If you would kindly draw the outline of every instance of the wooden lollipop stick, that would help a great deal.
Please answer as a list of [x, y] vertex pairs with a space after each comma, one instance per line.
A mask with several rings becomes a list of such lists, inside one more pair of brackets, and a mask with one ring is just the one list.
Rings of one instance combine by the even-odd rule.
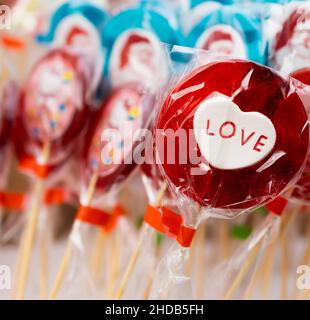
[[119, 246], [118, 248], [119, 243], [117, 239], [119, 235], [116, 232], [112, 235], [110, 247], [109, 268], [109, 276], [107, 280], [107, 294], [109, 298], [113, 298], [115, 294], [115, 284], [118, 273], [119, 261]]
[[247, 257], [243, 265], [239, 271], [233, 282], [227, 291], [224, 297], [225, 300], [231, 300], [234, 295], [236, 291], [239, 287], [241, 283], [246, 275], [254, 260], [257, 256], [262, 244], [262, 241], [259, 241], [251, 250], [250, 254]]
[[244, 299], [242, 300], [250, 300], [252, 297], [254, 293], [254, 291], [257, 287], [258, 283], [260, 279], [261, 273], [261, 268], [263, 266], [260, 266], [260, 268], [257, 269], [248, 286], [246, 290], [244, 295]]
[[[22, 253], [24, 249], [25, 237], [26, 235], [24, 231], [21, 236], [20, 242], [21, 244], [18, 250], [16, 267], [15, 268], [14, 272], [16, 279], [18, 279], [20, 274], [20, 269], [21, 263]], [[11, 299], [15, 299], [17, 295], [17, 288], [18, 282], [16, 281], [13, 282], [13, 287], [11, 291]]]
[[[119, 300], [121, 299], [123, 295], [131, 275], [136, 265], [136, 263], [140, 255], [142, 248], [143, 245], [147, 235], [150, 228], [148, 224], [143, 224], [141, 230], [139, 239], [136, 247], [132, 255], [121, 282], [116, 294], [116, 299]], [[161, 203], [167, 188], [167, 183], [163, 182], [159, 191], [156, 198], [155, 205], [155, 206], [159, 206]]]
[[228, 259], [230, 255], [230, 248], [229, 229], [229, 222], [226, 220], [222, 220], [224, 221], [220, 221], [219, 237], [221, 250], [221, 258], [224, 260]]
[[204, 278], [206, 267], [206, 235], [206, 227], [205, 223], [203, 223], [199, 226], [198, 231], [196, 246], [196, 249], [198, 261], [197, 277], [196, 298], [197, 299], [203, 299], [205, 288], [205, 276]]
[[261, 260], [246, 290], [244, 296], [244, 300], [250, 300], [252, 297], [254, 293], [254, 290], [257, 288], [258, 284], [262, 277], [265, 271], [267, 266], [266, 262], [268, 258], [268, 254], [270, 250], [272, 250], [273, 244], [274, 246], [275, 241], [273, 241], [271, 245], [267, 248], [266, 247], [266, 251], [260, 259], [262, 259]]
[[69, 240], [63, 257], [61, 264], [59, 269], [51, 292], [49, 298], [51, 300], [55, 300], [57, 297], [59, 291], [63, 282], [64, 277], [68, 267], [69, 262], [73, 252], [73, 245], [71, 240]]
[[308, 300], [310, 297], [310, 289], [307, 289], [303, 291], [303, 292], [298, 299], [299, 300]]
[[136, 265], [136, 263], [139, 257], [146, 237], [150, 228], [148, 224], [143, 224], [142, 227], [139, 239], [137, 245], [135, 249], [128, 265], [125, 271], [124, 275], [122, 279], [119, 287], [116, 294], [116, 299], [119, 300], [122, 298], [124, 292], [129, 280], [132, 273]]
[[271, 244], [269, 249], [266, 254], [266, 257], [264, 263], [262, 267], [262, 278], [261, 295], [263, 299], [267, 299], [268, 298], [270, 283], [273, 268], [273, 264], [277, 242], [274, 240]]
[[281, 299], [285, 301], [288, 297], [288, 283], [289, 261], [289, 248], [287, 235], [288, 231], [288, 229], [296, 217], [300, 210], [300, 206], [297, 206], [293, 212], [289, 213], [287, 217], [282, 226], [280, 235], [281, 255], [281, 267], [280, 271], [281, 285]]
[[[50, 300], [54, 300], [56, 299], [64, 279], [73, 251], [73, 245], [70, 235], [69, 237], [68, 243], [67, 245], [64, 256], [61, 263], [54, 283], [49, 297]], [[98, 174], [96, 171], [91, 178], [87, 191], [85, 204], [86, 206], [90, 204], [94, 194], [96, 185], [98, 178]]]
[[100, 275], [103, 258], [104, 247], [107, 239], [107, 235], [105, 231], [101, 229], [97, 230], [97, 234], [95, 239], [94, 248], [91, 257], [91, 268], [95, 282], [98, 283]]
[[[149, 276], [149, 277], [147, 285], [144, 291], [143, 298], [147, 301], [150, 294], [153, 282], [154, 276], [153, 278], [153, 273]], [[153, 271], [155, 273], [156, 262], [159, 261], [161, 252], [161, 246], [157, 244], [155, 244], [155, 266], [153, 266]]]
[[[264, 264], [263, 264], [261, 269], [263, 274], [262, 275], [263, 279], [262, 288], [262, 293], [265, 298], [267, 297], [273, 262], [276, 246], [276, 238], [271, 245], [270, 249], [266, 255], [266, 259]], [[282, 219], [282, 222], [280, 234], [280, 238], [281, 242], [286, 238], [287, 229], [294, 219], [299, 211], [299, 206], [290, 214], [285, 215]], [[285, 299], [287, 290], [287, 285], [286, 281], [287, 281], [288, 264], [287, 260], [282, 259], [281, 272], [281, 282], [282, 298]], [[252, 281], [247, 289], [246, 294], [246, 298], [254, 289], [255, 283], [257, 283], [260, 276], [259, 272], [257, 272], [252, 279]], [[287, 250], [282, 251], [285, 252], [284, 258], [287, 259]]]
[[[16, 299], [24, 299], [27, 281], [29, 273], [30, 261], [34, 240], [37, 227], [40, 210], [41, 208], [44, 190], [44, 179], [38, 177], [35, 184], [31, 207], [30, 212], [29, 219], [26, 226], [25, 233], [24, 244], [20, 244], [24, 247], [22, 248], [21, 253], [20, 267], [17, 268], [19, 271], [17, 282], [17, 288]], [[43, 149], [42, 159], [43, 164], [46, 164], [48, 162], [50, 151], [50, 144], [45, 142]]]
[[280, 238], [281, 252], [281, 271], [280, 275], [281, 281], [281, 300], [286, 300], [288, 297], [288, 280], [287, 278], [289, 270], [289, 248], [287, 238], [288, 237], [284, 236]]
[[48, 294], [48, 231], [46, 227], [46, 223], [42, 226], [43, 230], [41, 230], [39, 245], [39, 254], [40, 274], [40, 296], [41, 300], [46, 299]]

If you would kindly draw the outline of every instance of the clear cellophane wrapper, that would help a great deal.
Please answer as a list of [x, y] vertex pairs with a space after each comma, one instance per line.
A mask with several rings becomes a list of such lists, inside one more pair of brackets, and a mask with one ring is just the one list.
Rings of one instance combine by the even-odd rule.
[[[286, 88], [278, 98], [287, 102], [286, 108], [277, 113], [276, 118], [270, 117], [276, 125], [279, 144], [266, 159], [251, 167], [252, 173], [250, 177], [244, 172], [242, 177], [242, 169], [234, 176], [234, 169], [220, 172], [218, 178], [209, 185], [208, 189], [202, 186], [206, 183], [201, 176], [205, 176], [205, 170], [212, 174], [213, 168], [202, 158], [202, 164], [190, 167], [190, 164], [175, 166], [162, 162], [159, 158], [157, 145], [157, 159], [163, 174], [167, 179], [171, 192], [175, 195], [179, 209], [183, 216], [185, 225], [196, 229], [202, 221], [209, 217], [231, 219], [261, 206], [273, 200], [291, 188], [297, 181], [305, 165], [305, 161], [308, 148], [308, 118], [305, 109], [303, 91], [304, 85], [289, 78], [285, 75], [281, 75], [270, 69], [253, 63], [231, 58], [220, 57], [204, 51], [173, 46], [166, 47], [166, 51], [175, 63], [173, 72], [168, 85], [160, 90], [157, 98], [159, 112], [157, 123], [159, 129], [166, 128], [163, 114], [168, 113], [173, 124], [169, 123], [174, 129], [182, 127], [188, 128], [193, 125], [191, 121], [194, 111], [185, 111], [186, 107], [176, 108], [175, 103], [180, 99], [182, 105], [187, 107], [191, 100], [182, 97], [188, 94], [190, 99], [195, 99], [195, 93], [204, 88], [209, 76], [215, 88], [213, 92], [205, 94], [205, 98], [221, 97], [226, 94], [229, 100], [245, 90], [252, 90], [253, 94], [261, 90], [265, 92], [267, 87], [273, 83], [275, 91], [268, 89], [271, 93], [270, 97], [263, 97], [256, 106], [256, 110], [268, 115], [269, 101], [275, 98], [271, 96], [282, 86]], [[186, 268], [190, 255], [190, 249], [175, 244], [160, 263], [153, 282], [150, 298], [192, 298], [190, 290], [185, 294], [180, 288], [191, 288], [191, 278]], [[210, 71], [209, 75], [190, 82], [192, 74], [196, 75], [205, 68], [216, 66], [220, 63], [228, 61], [227, 68], [220, 69], [218, 74], [224, 71], [226, 80], [230, 69], [234, 80], [227, 82], [225, 88], [218, 84], [222, 80]], [[302, 119], [295, 119], [299, 124], [295, 133], [281, 135], [280, 130], [287, 122], [284, 118], [296, 111], [297, 105]], [[302, 135], [303, 139], [300, 147], [303, 151], [298, 155], [279, 141], [291, 140], [292, 145]], [[292, 174], [288, 177], [284, 177], [280, 160], [284, 157], [294, 168]], [[277, 222], [273, 223], [274, 218], [268, 218], [266, 224], [260, 227], [268, 235], [270, 230], [276, 229]], [[247, 247], [237, 254], [237, 260], [232, 259], [232, 265], [236, 266], [248, 253], [251, 247]], [[274, 81], [263, 83], [256, 80], [256, 71], [263, 77], [264, 72], [274, 77]], [[238, 77], [236, 73], [240, 63], [249, 63], [243, 76], [236, 81]], [[216, 165], [223, 155], [217, 154], [214, 158]], [[228, 112], [219, 120], [227, 121], [230, 113]], [[257, 233], [254, 233], [250, 241], [256, 241]], [[263, 187], [268, 185], [268, 190]], [[169, 113], [170, 108], [174, 110]]]
[[[122, 135], [122, 129], [126, 122], [123, 117], [129, 113], [131, 123], [135, 124], [134, 128], [142, 131], [149, 127], [153, 118], [154, 114], [152, 107], [153, 100], [147, 88], [141, 90], [141, 86], [133, 84], [127, 84], [129, 85], [114, 89], [111, 94], [94, 130], [90, 136], [90, 146], [87, 150], [82, 173], [82, 189], [80, 193], [80, 202], [82, 207], [89, 207], [105, 211], [109, 215], [113, 215], [115, 208], [119, 205], [118, 200], [118, 193], [134, 170], [139, 159], [135, 159], [135, 154], [139, 154], [140, 149], [138, 144], [139, 138], [142, 133], [139, 131], [134, 131], [135, 141], [126, 142], [121, 145], [125, 145], [124, 149], [116, 149], [117, 156], [122, 156], [120, 163], [116, 162], [105, 162], [110, 155], [107, 151], [110, 146], [119, 148], [120, 142], [115, 145], [111, 144], [102, 144], [101, 136], [109, 131], [115, 130]], [[97, 237], [92, 236], [96, 233], [102, 232], [92, 225], [82, 221], [76, 220], [75, 224], [71, 233], [70, 240], [77, 253], [73, 255], [70, 264], [80, 259], [81, 261], [80, 265], [85, 265], [85, 261], [90, 260], [82, 254], [87, 254], [92, 250], [81, 250], [89, 242], [93, 243], [94, 248], [98, 247], [98, 243], [103, 241], [103, 237], [109, 240], [113, 246], [119, 243], [121, 247], [126, 247], [126, 254], [122, 255], [121, 259], [113, 257], [109, 258], [109, 253], [116, 254], [118, 250], [110, 250], [104, 249], [94, 252], [93, 260], [101, 259], [101, 266], [94, 274], [94, 288], [93, 297], [100, 297], [113, 298], [117, 285], [120, 281], [121, 271], [126, 265], [126, 258], [128, 253], [132, 252], [131, 245], [135, 239], [135, 230], [130, 227], [129, 220], [126, 214], [119, 218], [115, 230], [107, 235], [102, 234]], [[122, 99], [128, 98], [128, 94], [134, 94], [134, 102], [137, 97], [135, 95], [138, 91], [138, 99], [134, 107], [135, 109], [139, 107], [138, 117], [131, 116], [132, 109], [128, 107], [128, 103], [123, 105]], [[97, 172], [98, 175], [96, 179], [95, 194], [89, 199], [89, 188]], [[111, 273], [108, 277], [104, 278], [106, 268], [109, 264], [113, 264], [114, 270], [107, 271]], [[69, 271], [67, 274], [72, 279], [77, 275]], [[92, 276], [91, 266], [86, 263], [88, 267], [88, 274]], [[95, 241], [99, 236], [101, 240]], [[68, 293], [68, 288], [63, 292]], [[120, 238], [117, 242], [114, 238]], [[76, 280], [72, 284], [77, 284]], [[120, 117], [117, 116], [120, 111]]]
[[[310, 6], [309, 2], [303, 1], [293, 1], [282, 5], [274, 5], [271, 13], [266, 22], [266, 33], [269, 37], [269, 64], [285, 75], [289, 75], [296, 80], [296, 86], [300, 80], [300, 96], [307, 108], [309, 114], [310, 100], [310, 55], [307, 40], [310, 33]], [[301, 178], [297, 183], [291, 199], [296, 205], [302, 204], [309, 205], [309, 158]]]
[[15, 116], [20, 93], [20, 78], [19, 71], [14, 60], [10, 54], [15, 51], [1, 43], [0, 50], [1, 62], [0, 67], [2, 75], [0, 81], [0, 103], [1, 107], [0, 118], [0, 161], [3, 164], [0, 171], [0, 190], [2, 194], [2, 198], [0, 212], [0, 242], [2, 244], [14, 238], [20, 229], [22, 222], [19, 215], [15, 214], [17, 210], [5, 207], [6, 200], [5, 202], [6, 195], [10, 188], [9, 183], [9, 175], [12, 165], [12, 160], [14, 159], [11, 141], [13, 121]]
[[[40, 202], [38, 227], [36, 231], [34, 253], [31, 263], [37, 263], [35, 256], [45, 261], [39, 264], [39, 272], [33, 273], [33, 282], [39, 286], [27, 287], [32, 298], [47, 298], [51, 279], [49, 271], [44, 271], [49, 262], [50, 257], [54, 244], [52, 240], [53, 232], [52, 227], [56, 221], [55, 217], [60, 212], [62, 201], [58, 201], [50, 203], [45, 202], [47, 193], [54, 189], [59, 189], [74, 196], [62, 202], [76, 205], [76, 201], [79, 190], [76, 190], [76, 181], [75, 159], [81, 157], [82, 149], [82, 144], [76, 142], [85, 135], [89, 107], [86, 102], [86, 83], [91, 73], [85, 72], [87, 66], [81, 67], [79, 57], [69, 50], [61, 49], [49, 50], [40, 48], [40, 57], [36, 56], [37, 60], [29, 59], [27, 69], [29, 70], [28, 77], [23, 86], [13, 132], [13, 139], [19, 170], [29, 176], [28, 190], [21, 190], [24, 194], [24, 203], [20, 211], [21, 225], [23, 226], [32, 212], [33, 204], [38, 201]], [[40, 192], [40, 199], [32, 199], [33, 186], [42, 180], [42, 188]], [[46, 153], [47, 158], [43, 159], [45, 149], [49, 149]], [[49, 141], [47, 148], [42, 141]], [[11, 230], [7, 230], [7, 237], [11, 234]], [[12, 228], [17, 227], [13, 223]], [[35, 289], [39, 288], [39, 294]]]
[[[270, 245], [275, 241], [277, 241], [281, 226], [281, 220], [280, 216], [274, 215], [268, 215], [255, 229], [253, 233], [245, 240], [243, 240], [241, 245], [234, 250], [228, 260], [221, 262], [214, 266], [212, 270], [208, 270], [205, 275], [205, 299], [224, 299], [225, 296], [229, 288], [253, 251], [255, 247], [259, 245], [259, 250], [253, 261], [251, 261], [250, 266], [237, 290], [232, 297], [235, 299], [247, 299], [246, 295], [252, 280], [258, 269], [264, 261], [266, 251], [270, 249]], [[220, 273], [221, 277], [217, 277]]]
[[[143, 245], [134, 269], [123, 294], [122, 299], [148, 299], [149, 297], [157, 264], [162, 256], [170, 246], [171, 240], [163, 234], [153, 228], [147, 227], [145, 220], [137, 231], [137, 240], [143, 233]], [[156, 207], [157, 197], [164, 182], [159, 175], [158, 169], [154, 169], [154, 165], [147, 165], [147, 169], [142, 171], [142, 181], [143, 185], [137, 186], [140, 190], [136, 196], [141, 197], [141, 188], [144, 187], [147, 198], [144, 202], [144, 212], [139, 211], [141, 219], [151, 205], [152, 206]], [[176, 208], [175, 199], [166, 191], [159, 206], [175, 210]], [[135, 219], [140, 218], [137, 216], [132, 218]], [[135, 204], [135, 211], [137, 207]], [[151, 170], [152, 174], [148, 171]]]
[[[11, 160], [13, 159], [11, 141], [11, 134], [12, 124], [15, 114], [15, 109], [19, 94], [19, 89], [17, 79], [12, 78], [10, 79], [6, 79], [6, 82], [0, 85], [0, 101], [2, 112], [1, 110], [0, 139], [0, 160], [3, 165], [1, 169], [0, 184], [0, 190], [2, 194], [2, 199], [5, 198], [8, 191], [9, 178], [9, 174], [11, 167]], [[2, 201], [0, 211], [0, 242], [5, 242], [12, 238], [6, 234], [12, 224], [19, 224], [20, 219], [16, 219], [17, 217], [12, 218], [11, 213], [6, 213], [7, 209], [11, 211], [16, 211], [11, 208], [6, 208], [4, 203], [7, 201]], [[5, 63], [10, 64], [9, 59]]]
[[[62, 299], [72, 299], [76, 298], [83, 299], [110, 299], [114, 297], [116, 287], [120, 280], [120, 277], [127, 263], [136, 239], [136, 232], [130, 223], [126, 211], [123, 215], [119, 216], [115, 226], [112, 230], [107, 231], [103, 226], [93, 224], [77, 219], [75, 221], [69, 236], [69, 240], [72, 246], [72, 252], [63, 282], [57, 298]], [[98, 190], [95, 195], [89, 206], [105, 212], [111, 215], [117, 205], [121, 205], [118, 200], [119, 188], [112, 188], [111, 190], [103, 194]], [[59, 264], [59, 256], [57, 261]]]

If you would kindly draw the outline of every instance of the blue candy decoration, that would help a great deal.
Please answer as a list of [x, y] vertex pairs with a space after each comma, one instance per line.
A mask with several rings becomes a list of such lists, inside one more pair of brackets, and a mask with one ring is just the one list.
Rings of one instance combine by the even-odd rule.
[[92, 23], [95, 28], [99, 31], [101, 31], [107, 19], [107, 14], [100, 8], [91, 4], [89, 4], [85, 1], [69, 1], [60, 6], [55, 12], [52, 17], [50, 23], [50, 28], [46, 34], [37, 35], [37, 41], [44, 43], [49, 43], [53, 42], [57, 29], [58, 25], [67, 17], [74, 14], [79, 14], [85, 18]]

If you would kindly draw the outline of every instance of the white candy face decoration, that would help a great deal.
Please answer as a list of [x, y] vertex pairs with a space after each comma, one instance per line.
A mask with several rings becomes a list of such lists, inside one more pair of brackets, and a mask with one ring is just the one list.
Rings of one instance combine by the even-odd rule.
[[166, 81], [168, 74], [167, 75], [168, 66], [165, 55], [161, 47], [159, 40], [150, 32], [144, 30], [136, 29], [124, 32], [116, 41], [111, 54], [110, 71], [112, 82], [114, 86], [118, 86], [130, 83], [140, 83], [155, 88]]
[[226, 25], [217, 25], [208, 29], [200, 36], [196, 44], [196, 47], [201, 49], [208, 50], [222, 56], [231, 56], [244, 59], [247, 58], [246, 48], [242, 39], [242, 38], [238, 32], [230, 26]]
[[293, 35], [290, 42], [292, 46], [298, 49], [298, 53], [301, 58], [310, 61], [310, 18], [309, 20], [298, 24], [296, 28], [293, 33]]
[[94, 26], [86, 19], [82, 16], [78, 14], [74, 14], [64, 19], [59, 25], [56, 32], [55, 39], [55, 44], [58, 46], [66, 46], [75, 51], [82, 52], [82, 53], [86, 52], [87, 53], [97, 49], [99, 49], [100, 45], [98, 39], [98, 34]]
[[276, 142], [276, 131], [271, 121], [263, 114], [256, 112], [242, 112], [238, 106], [227, 97], [222, 96], [220, 97], [214, 97], [204, 100], [197, 109], [194, 118], [194, 133], [202, 155], [214, 167], [227, 170], [243, 168], [251, 166], [262, 160], [270, 153]]
[[55, 139], [61, 138], [68, 129], [77, 110], [82, 108], [83, 100], [81, 84], [80, 79], [77, 78], [76, 73], [71, 64], [58, 54], [52, 57], [46, 58], [46, 60], [40, 63], [36, 68], [28, 81], [25, 93], [24, 114], [23, 114], [26, 127], [29, 134], [33, 139], [43, 141], [47, 140], [51, 141]]
[[137, 92], [129, 88], [122, 88], [111, 98], [105, 108], [106, 112], [104, 112], [91, 142], [88, 159], [88, 166], [94, 171], [99, 171], [101, 175], [107, 175], [112, 173], [119, 168], [120, 165], [123, 164], [124, 160], [132, 150], [133, 143], [132, 136], [137, 130], [141, 128], [142, 119], [143, 113], [142, 115], [141, 95]]
[[55, 39], [56, 46], [69, 48], [71, 50], [76, 54], [81, 55], [86, 59], [86, 61], [93, 65], [94, 73], [91, 78], [90, 87], [91, 90], [95, 90], [100, 80], [102, 73], [104, 61], [100, 39], [100, 36], [94, 25], [81, 15], [79, 14], [73, 14], [63, 20], [57, 28]]

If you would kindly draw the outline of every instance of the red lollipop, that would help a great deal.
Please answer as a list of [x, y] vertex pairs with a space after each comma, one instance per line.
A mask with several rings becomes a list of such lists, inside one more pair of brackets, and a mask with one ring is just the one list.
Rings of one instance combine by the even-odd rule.
[[281, 70], [284, 74], [290, 74], [294, 77], [303, 82], [309, 84], [310, 78], [309, 74], [310, 56], [310, 5], [306, 2], [293, 2], [284, 6], [284, 12], [287, 14], [280, 30], [276, 35], [274, 44], [271, 49], [271, 54], [273, 63], [277, 69]]
[[[310, 203], [310, 162], [309, 155], [307, 161], [303, 174], [297, 183], [294, 189], [294, 191], [292, 195], [294, 199], [298, 201], [303, 203], [308, 204]], [[310, 84], [310, 68], [303, 68], [305, 69], [297, 70], [298, 71], [292, 73], [291, 76], [292, 77], [309, 86]], [[309, 88], [305, 86], [304, 90], [307, 91], [305, 95], [305, 103], [307, 103], [309, 109], [310, 104], [309, 101], [309, 97], [310, 95], [308, 94]]]
[[[310, 85], [310, 68], [304, 68], [299, 70], [298, 70], [295, 72], [291, 73], [291, 77], [292, 77], [307, 85]], [[310, 60], [309, 63], [310, 65]]]
[[78, 58], [62, 50], [56, 50], [49, 53], [35, 65], [28, 79], [24, 89], [14, 131], [14, 139], [17, 153], [22, 165], [27, 160], [31, 159], [33, 162], [42, 164], [41, 156], [43, 147], [47, 145], [50, 150], [48, 159], [45, 164], [48, 164], [48, 172], [58, 166], [68, 158], [74, 147], [74, 142], [84, 126], [88, 110], [85, 101], [85, 76], [79, 69], [79, 62]]
[[88, 109], [85, 103], [85, 74], [81, 71], [78, 58], [62, 50], [54, 50], [41, 59], [32, 70], [24, 88], [13, 132], [16, 151], [21, 167], [32, 171], [36, 177], [29, 217], [25, 230], [22, 246], [19, 270], [17, 281], [17, 298], [22, 299], [24, 296], [29, 269], [31, 253], [40, 210], [42, 204], [46, 178], [51, 171], [65, 162], [72, 154], [74, 150], [74, 143], [84, 127]]
[[[139, 86], [135, 85], [128, 85], [116, 89], [104, 104], [99, 115], [96, 123], [90, 133], [90, 138], [87, 144], [88, 147], [85, 155], [84, 171], [87, 188], [87, 192], [83, 192], [81, 196], [81, 206], [76, 218], [78, 222], [82, 222], [97, 226], [105, 226], [110, 220], [106, 218], [111, 215], [95, 207], [93, 202], [97, 190], [101, 195], [105, 195], [126, 180], [126, 179], [136, 166], [139, 159], [135, 158], [135, 153], [140, 154], [139, 131], [141, 129], [149, 127], [152, 113], [152, 99], [147, 96], [145, 90]], [[50, 297], [52, 299], [56, 298], [62, 283], [68, 266], [68, 262], [72, 254], [72, 237], [71, 235], [64, 258], [60, 266]], [[103, 233], [99, 232], [98, 236], [101, 237]], [[77, 229], [73, 228], [72, 233]]]
[[151, 102], [146, 99], [145, 91], [141, 87], [132, 85], [117, 88], [103, 106], [101, 114], [98, 119], [93, 131], [86, 155], [85, 171], [87, 178], [97, 173], [98, 179], [96, 187], [102, 192], [107, 192], [113, 185], [118, 184], [126, 178], [135, 167], [134, 152], [138, 140], [134, 141], [133, 137], [138, 134], [138, 130], [149, 127], [151, 111]]
[[[191, 148], [186, 155], [186, 161], [182, 163], [178, 157], [173, 165], [169, 163], [160, 155], [163, 169], [168, 178], [176, 189], [202, 206], [210, 209], [228, 212], [231, 210], [242, 211], [262, 204], [273, 199], [283, 192], [298, 175], [304, 163], [307, 153], [309, 137], [307, 116], [304, 106], [297, 93], [286, 80], [270, 69], [251, 62], [239, 60], [230, 60], [208, 64], [194, 71], [178, 84], [168, 96], [163, 105], [157, 123], [157, 129], [177, 131], [184, 128], [188, 139], [193, 138], [201, 161], [196, 164], [191, 163], [190, 156], [196, 148]], [[183, 141], [176, 140], [175, 154], [178, 155]], [[157, 152], [163, 146], [156, 144]], [[164, 140], [164, 148], [168, 147], [167, 140]]]
[[[19, 94], [17, 86], [14, 81], [8, 81], [1, 90], [0, 95], [0, 158], [2, 163], [5, 164], [7, 161], [7, 154], [6, 150], [8, 145], [11, 140], [11, 134], [12, 122], [14, 117], [16, 104], [17, 104], [18, 96]], [[3, 172], [2, 170], [6, 169], [4, 164], [1, 169], [3, 177]]]

